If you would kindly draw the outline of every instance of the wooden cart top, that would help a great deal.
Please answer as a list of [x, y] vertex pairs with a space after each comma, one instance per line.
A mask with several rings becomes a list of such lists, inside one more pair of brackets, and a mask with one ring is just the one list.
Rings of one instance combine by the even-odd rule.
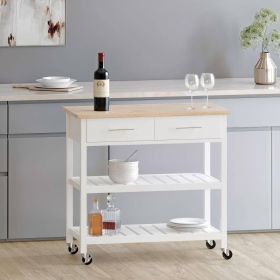
[[221, 115], [228, 115], [230, 111], [220, 106], [212, 104], [209, 104], [210, 108], [203, 108], [203, 104], [194, 104], [194, 109], [190, 110], [189, 108], [189, 104], [181, 104], [143, 104], [115, 105], [110, 105], [110, 111], [103, 112], [94, 111], [92, 106], [78, 106], [64, 107], [64, 111], [73, 116], [80, 119], [92, 119], [115, 118], [127, 118], [150, 117], [158, 117], [193, 116], [198, 116]]

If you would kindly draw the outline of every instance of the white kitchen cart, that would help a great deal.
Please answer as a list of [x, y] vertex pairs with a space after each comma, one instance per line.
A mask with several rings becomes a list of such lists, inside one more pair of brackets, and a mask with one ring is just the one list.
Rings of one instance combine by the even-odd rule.
[[[66, 210], [66, 240], [69, 252], [73, 254], [78, 253], [78, 247], [74, 240], [78, 241], [83, 264], [88, 264], [92, 263], [92, 257], [88, 252], [87, 248], [89, 244], [103, 244], [149, 242], [205, 240], [207, 248], [212, 249], [216, 246], [215, 240], [221, 240], [222, 255], [226, 259], [232, 258], [232, 253], [227, 246], [227, 116], [228, 112], [224, 108], [213, 105], [206, 109], [197, 104], [193, 110], [189, 110], [186, 104], [142, 104], [140, 105], [127, 105], [111, 106], [110, 112], [95, 112], [92, 107], [66, 107], [67, 120], [66, 133], [67, 141]], [[143, 192], [203, 190], [205, 194], [204, 218], [208, 221], [208, 226], [199, 230], [184, 232], [169, 228], [164, 224], [146, 224], [122, 225], [120, 233], [113, 236], [89, 236], [87, 230], [87, 195], [97, 193]], [[204, 173], [163, 174], [141, 175], [134, 184], [126, 185], [115, 184], [106, 176], [87, 177], [87, 147], [95, 146], [162, 144], [175, 144], [177, 143], [204, 143]], [[221, 178], [217, 179], [211, 176], [210, 167], [210, 145], [215, 142], [221, 143]], [[219, 230], [211, 225], [211, 190], [221, 190], [221, 220]], [[74, 188], [80, 191], [80, 227], [73, 227], [73, 192]], [[80, 166], [80, 177], [73, 177], [73, 150], [74, 142], [79, 143], [80, 155], [78, 162]]]

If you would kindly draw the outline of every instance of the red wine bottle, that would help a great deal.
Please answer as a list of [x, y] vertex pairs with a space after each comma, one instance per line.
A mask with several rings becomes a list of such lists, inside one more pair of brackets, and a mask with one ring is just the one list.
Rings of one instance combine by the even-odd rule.
[[110, 92], [109, 79], [109, 75], [108, 71], [104, 68], [104, 53], [98, 53], [98, 69], [95, 71], [94, 76], [94, 110], [97, 111], [109, 111], [109, 106], [110, 98], [109, 96]]

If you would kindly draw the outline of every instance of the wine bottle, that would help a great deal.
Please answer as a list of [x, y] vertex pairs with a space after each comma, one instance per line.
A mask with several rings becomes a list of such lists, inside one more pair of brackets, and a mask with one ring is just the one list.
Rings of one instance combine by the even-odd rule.
[[108, 71], [104, 68], [104, 53], [98, 53], [98, 69], [95, 71], [94, 76], [94, 110], [97, 111], [109, 111], [109, 95], [110, 91], [109, 82], [109, 75]]

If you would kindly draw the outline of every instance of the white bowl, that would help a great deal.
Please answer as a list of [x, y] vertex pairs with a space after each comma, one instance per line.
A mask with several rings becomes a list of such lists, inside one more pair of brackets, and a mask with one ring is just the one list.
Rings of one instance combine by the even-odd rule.
[[41, 78], [42, 81], [47, 82], [68, 82], [72, 79], [70, 77], [56, 76], [47, 76], [49, 77], [45, 77]]
[[128, 184], [132, 183], [137, 180], [137, 179], [139, 175], [139, 168], [138, 166], [139, 162], [137, 161], [129, 162], [125, 162], [121, 160], [115, 159], [111, 160], [109, 160], [109, 167], [108, 165], [110, 179], [115, 183], [120, 184]]
[[35, 80], [41, 84], [41, 86], [48, 88], [66, 88], [68, 87], [76, 81], [76, 80], [68, 78], [69, 77], [58, 77], [52, 76], [54, 77], [44, 77], [41, 79]]

